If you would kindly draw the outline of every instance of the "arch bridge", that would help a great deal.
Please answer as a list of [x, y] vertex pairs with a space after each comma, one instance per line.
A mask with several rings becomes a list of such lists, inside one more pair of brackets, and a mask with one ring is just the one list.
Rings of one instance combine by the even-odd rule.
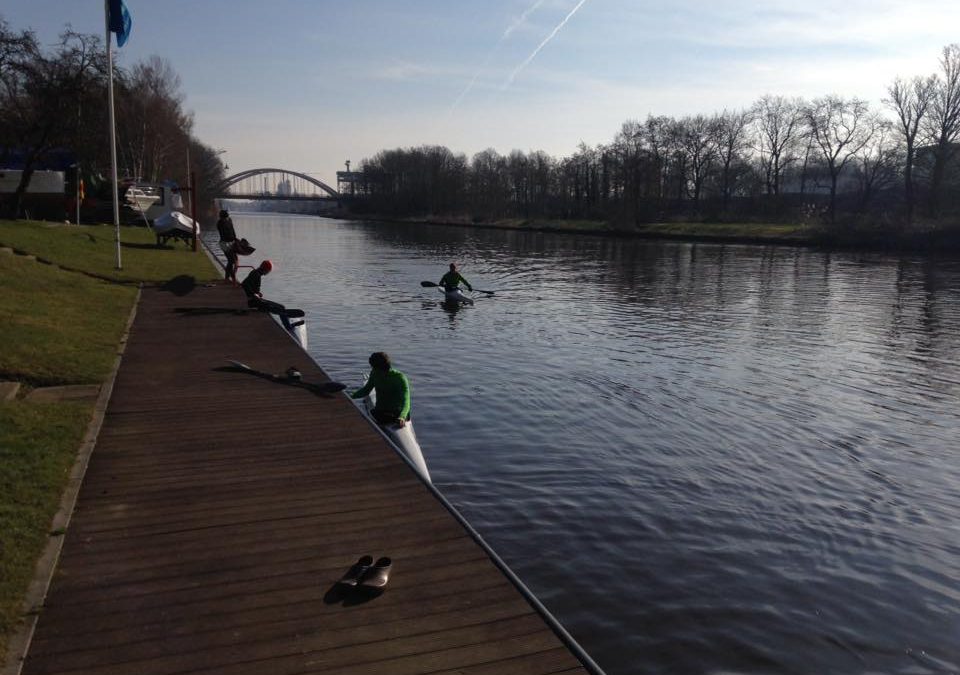
[[224, 199], [275, 200], [290, 201], [317, 200], [335, 200], [340, 197], [340, 193], [322, 181], [307, 174], [280, 168], [258, 168], [240, 172], [228, 177], [218, 186], [216, 197]]

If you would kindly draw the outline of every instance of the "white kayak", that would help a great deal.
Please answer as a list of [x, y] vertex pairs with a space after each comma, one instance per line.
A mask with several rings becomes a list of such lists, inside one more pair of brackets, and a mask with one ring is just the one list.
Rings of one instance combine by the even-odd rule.
[[473, 299], [463, 293], [459, 288], [449, 291], [441, 288], [440, 290], [444, 292], [446, 302], [453, 303], [473, 304], [474, 303]]
[[377, 425], [396, 448], [415, 465], [418, 472], [427, 482], [432, 482], [424, 457], [415, 433], [412, 421], [407, 421], [402, 427], [397, 424], [383, 425], [377, 423], [372, 416], [371, 412], [375, 406], [375, 391], [362, 399], [364, 411], [372, 422]]
[[308, 347], [308, 343], [307, 332], [305, 327], [305, 323], [302, 319], [293, 324], [292, 334], [304, 351], [306, 351]]

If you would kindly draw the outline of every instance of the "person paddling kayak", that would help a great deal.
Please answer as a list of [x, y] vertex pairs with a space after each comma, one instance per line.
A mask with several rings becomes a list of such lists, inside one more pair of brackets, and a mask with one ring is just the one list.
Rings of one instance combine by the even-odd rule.
[[383, 352], [376, 352], [370, 355], [368, 362], [372, 369], [365, 385], [350, 394], [352, 399], [361, 399], [376, 390], [376, 404], [371, 414], [379, 424], [396, 424], [402, 428], [410, 418], [411, 403], [409, 382], [404, 374], [393, 367], [389, 356]]
[[440, 279], [439, 285], [448, 293], [458, 290], [461, 283], [465, 285], [468, 290], [473, 291], [472, 287], [469, 283], [458, 271], [455, 263], [450, 263], [448, 272]]

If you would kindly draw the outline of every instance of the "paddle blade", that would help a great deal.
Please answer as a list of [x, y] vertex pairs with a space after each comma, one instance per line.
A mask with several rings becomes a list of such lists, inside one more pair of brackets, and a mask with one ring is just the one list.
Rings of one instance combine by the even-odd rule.
[[437, 287], [438, 285], [437, 283], [429, 281], [421, 281], [420, 284], [423, 287]]

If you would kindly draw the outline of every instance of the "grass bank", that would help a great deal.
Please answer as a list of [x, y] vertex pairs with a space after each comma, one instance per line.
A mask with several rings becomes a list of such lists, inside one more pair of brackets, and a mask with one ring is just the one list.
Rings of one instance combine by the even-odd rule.
[[[123, 271], [115, 270], [114, 229], [106, 226], [79, 227], [45, 223], [0, 221], [0, 244], [36, 258], [0, 251], [0, 380], [19, 381], [23, 392], [39, 386], [103, 383], [109, 375], [137, 292], [135, 282], [161, 282], [186, 274], [200, 281], [218, 279], [219, 273], [203, 253], [194, 253], [183, 245], [157, 248], [153, 234], [144, 228], [122, 228]], [[49, 530], [81, 441], [93, 414], [93, 404], [72, 402], [40, 403], [21, 399], [0, 403], [0, 663], [5, 662], [8, 639], [22, 619], [22, 601], [37, 561], [50, 536]]]
[[163, 282], [178, 274], [192, 275], [199, 281], [219, 279], [219, 275], [202, 252], [193, 254], [190, 248], [181, 243], [157, 247], [155, 234], [146, 227], [120, 227], [122, 270], [116, 270], [115, 230], [111, 225], [81, 226], [31, 221], [0, 221], [0, 245], [11, 248], [18, 252], [31, 254], [44, 261], [69, 269], [117, 282]]
[[100, 383], [106, 378], [115, 359], [116, 349], [136, 294], [135, 286], [110, 283], [28, 259], [22, 256], [0, 253], [0, 316], [4, 317], [0, 325], [0, 379], [21, 382], [30, 386], [45, 386]]
[[515, 219], [475, 220], [468, 217], [452, 216], [414, 216], [401, 218], [369, 214], [361, 215], [338, 212], [335, 217], [357, 219], [459, 226], [539, 232], [573, 233], [594, 235], [681, 239], [695, 241], [718, 241], [722, 242], [808, 244], [817, 243], [819, 235], [817, 230], [806, 225], [762, 223], [709, 223], [689, 222], [667, 223], [648, 223], [632, 226], [615, 224], [605, 221], [565, 219]]
[[910, 228], [898, 227], [891, 224], [865, 221], [833, 226], [804, 224], [693, 222], [642, 223], [634, 225], [593, 220], [553, 219], [511, 219], [481, 220], [462, 215], [426, 215], [401, 217], [376, 214], [357, 214], [344, 209], [328, 214], [332, 218], [481, 228], [536, 232], [571, 233], [591, 235], [675, 240], [692, 242], [735, 243], [769, 245], [813, 246], [849, 250], [937, 254], [960, 252], [960, 223], [925, 224], [919, 223]]
[[38, 404], [21, 401], [0, 404], [0, 543], [0, 665], [4, 662], [9, 636], [22, 620], [23, 596], [33, 576], [36, 562], [48, 541], [50, 525], [85, 429], [91, 417], [92, 406], [75, 402]]

